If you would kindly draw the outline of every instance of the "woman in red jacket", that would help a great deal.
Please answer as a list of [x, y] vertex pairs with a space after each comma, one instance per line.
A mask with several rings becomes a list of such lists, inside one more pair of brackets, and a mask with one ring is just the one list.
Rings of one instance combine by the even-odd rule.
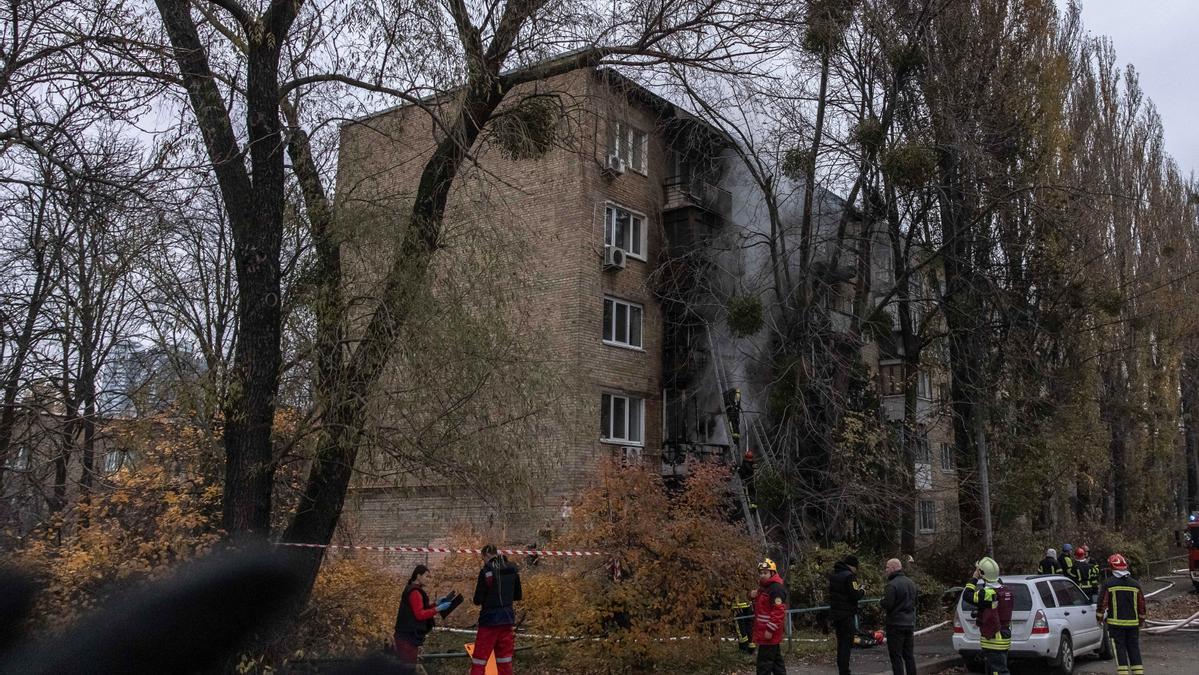
[[452, 604], [445, 599], [436, 605], [430, 605], [427, 593], [424, 588], [431, 580], [431, 574], [424, 564], [416, 566], [403, 592], [396, 620], [394, 634], [394, 652], [405, 663], [416, 664], [427, 633], [433, 628], [434, 618], [438, 612], [448, 610]]

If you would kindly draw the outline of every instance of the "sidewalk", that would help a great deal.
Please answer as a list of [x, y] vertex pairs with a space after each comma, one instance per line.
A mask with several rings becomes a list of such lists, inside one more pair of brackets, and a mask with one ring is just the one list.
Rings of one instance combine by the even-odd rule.
[[[920, 675], [936, 673], [958, 663], [958, 656], [952, 647], [952, 632], [950, 627], [946, 627], [928, 634], [917, 637], [914, 650]], [[852, 650], [851, 669], [855, 675], [891, 674], [890, 663], [886, 645], [863, 649], [859, 648]], [[834, 652], [830, 650], [825, 654], [808, 656], [802, 660], [795, 658], [788, 658], [788, 673], [811, 675], [837, 675]]]

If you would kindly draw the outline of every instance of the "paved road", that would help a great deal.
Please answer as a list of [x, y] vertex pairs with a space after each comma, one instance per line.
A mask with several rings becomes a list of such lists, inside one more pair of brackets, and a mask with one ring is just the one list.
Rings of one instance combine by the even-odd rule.
[[[954, 656], [951, 640], [952, 633], [948, 626], [939, 630], [916, 638], [915, 654], [918, 662], [933, 660]], [[854, 649], [852, 653], [851, 668], [853, 673], [866, 675], [874, 673], [890, 672], [890, 664], [886, 646]], [[837, 675], [831, 641], [828, 651], [803, 658], [788, 658], [788, 673], [802, 673], [806, 675]]]
[[[1162, 636], [1142, 635], [1142, 649], [1146, 671], [1155, 675], [1195, 675], [1199, 670], [1194, 665], [1199, 655], [1199, 636], [1194, 633], [1175, 632]], [[1189, 593], [1189, 586], [1178, 585], [1151, 599], [1150, 616], [1177, 618], [1171, 614], [1167, 617], [1163, 614], [1187, 612], [1185, 616], [1199, 608], [1199, 597]], [[917, 638], [916, 649], [917, 662], [929, 663], [953, 655], [950, 630], [946, 628]], [[885, 646], [866, 649], [854, 649], [851, 665], [854, 675], [868, 675], [891, 672]], [[788, 659], [788, 673], [819, 675], [837, 675], [832, 653], [826, 649], [823, 653], [809, 653], [806, 657], [796, 656]], [[1076, 673], [1110, 675], [1115, 672], [1115, 661], [1101, 661], [1093, 657], [1082, 657], [1077, 664]], [[1042, 662], [1015, 662], [1012, 668], [1013, 675], [1040, 675], [1049, 671]], [[967, 672], [961, 666], [941, 671], [946, 675]], [[1149, 581], [1146, 586], [1151, 590], [1161, 586]]]
[[[1193, 675], [1199, 671], [1195, 665], [1199, 652], [1199, 638], [1196, 634], [1176, 631], [1165, 635], [1149, 635], [1142, 633], [1141, 641], [1143, 660], [1146, 672], [1155, 675]], [[1174, 587], [1150, 599], [1150, 617], [1177, 618], [1180, 612], [1187, 612], [1182, 616], [1188, 616], [1199, 608], [1199, 597], [1190, 592], [1190, 584], [1177, 583]], [[1101, 661], [1094, 657], [1080, 657], [1076, 667], [1075, 673], [1112, 675], [1116, 668], [1115, 661]], [[1027, 663], [1015, 662], [1011, 670], [1014, 675], [1039, 675], [1049, 671], [1044, 664], [1035, 662]], [[1150, 591], [1160, 587], [1160, 583], [1151, 581], [1145, 584]], [[948, 673], [965, 672], [960, 667], [943, 672]]]

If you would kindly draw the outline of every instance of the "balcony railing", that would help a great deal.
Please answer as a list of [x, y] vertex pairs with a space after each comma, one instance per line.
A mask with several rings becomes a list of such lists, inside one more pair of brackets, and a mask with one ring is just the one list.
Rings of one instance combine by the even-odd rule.
[[689, 176], [671, 176], [664, 181], [665, 210], [689, 207], [698, 207], [712, 212], [722, 216], [727, 217], [731, 210], [731, 195], [728, 191], [708, 182]]

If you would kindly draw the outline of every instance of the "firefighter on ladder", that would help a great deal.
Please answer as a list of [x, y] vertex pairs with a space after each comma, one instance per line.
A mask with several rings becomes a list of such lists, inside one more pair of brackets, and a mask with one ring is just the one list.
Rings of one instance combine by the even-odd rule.
[[1126, 558], [1117, 552], [1107, 559], [1113, 575], [1100, 586], [1098, 607], [1096, 618], [1101, 624], [1106, 622], [1109, 636], [1117, 663], [1117, 675], [1140, 675], [1144, 673], [1139, 643], [1139, 630], [1144, 624], [1146, 616], [1146, 603], [1140, 583], [1130, 575]]
[[751, 513], [757, 509], [754, 480], [756, 456], [752, 448], [746, 450], [743, 456], [737, 472], [743, 486]]
[[980, 631], [980, 643], [988, 675], [1009, 675], [1007, 658], [1011, 643], [1011, 616], [1014, 602], [1011, 592], [1003, 585], [999, 575], [999, 566], [991, 557], [984, 557], [976, 563], [973, 579], [965, 587], [965, 592], [977, 608], [977, 624]]

